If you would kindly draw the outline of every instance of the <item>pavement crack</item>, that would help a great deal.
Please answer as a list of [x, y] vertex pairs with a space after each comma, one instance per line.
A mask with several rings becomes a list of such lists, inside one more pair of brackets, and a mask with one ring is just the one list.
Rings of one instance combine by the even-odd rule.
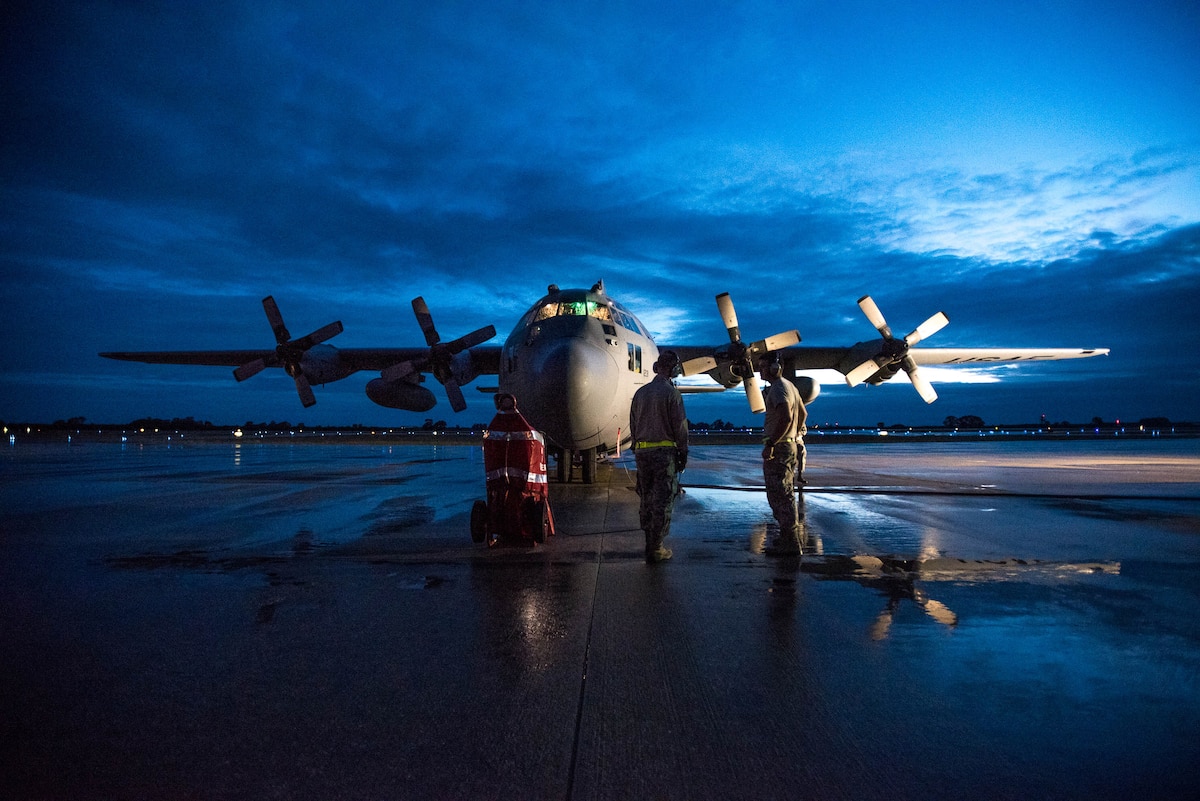
[[600, 572], [604, 557], [604, 533], [602, 530], [597, 550], [595, 579], [583, 657], [576, 717], [571, 752], [571, 756], [565, 798], [569, 801], [573, 798], [581, 735], [594, 626], [597, 607], [600, 578]]

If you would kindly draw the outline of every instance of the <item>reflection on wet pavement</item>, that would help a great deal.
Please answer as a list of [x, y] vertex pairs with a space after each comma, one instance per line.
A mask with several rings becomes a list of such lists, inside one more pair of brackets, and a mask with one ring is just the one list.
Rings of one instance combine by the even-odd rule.
[[483, 495], [482, 462], [476, 448], [242, 445], [12, 448], [0, 466], [0, 661], [17, 741], [14, 781], [24, 797], [136, 797], [152, 786], [186, 797], [773, 797], [781, 793], [843, 798], [1051, 797], [1073, 799], [1186, 796], [1200, 759], [1200, 626], [1194, 612], [1200, 577], [1200, 455], [1195, 444], [1142, 453], [1126, 446], [1055, 453], [1025, 447], [813, 447], [801, 504], [806, 539], [802, 559], [774, 559], [762, 552], [773, 532], [756, 448], [694, 448], [672, 526], [670, 564], [645, 566], [628, 456], [600, 468], [599, 483], [550, 486], [559, 534], [541, 547], [477, 548], [468, 536], [471, 504]]

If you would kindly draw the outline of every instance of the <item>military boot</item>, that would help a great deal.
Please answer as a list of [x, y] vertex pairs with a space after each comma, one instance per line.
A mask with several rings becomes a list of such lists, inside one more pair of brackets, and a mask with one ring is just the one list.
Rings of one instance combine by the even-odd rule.
[[771, 544], [764, 549], [764, 553], [769, 556], [790, 557], [797, 557], [801, 555], [802, 549], [798, 532], [793, 532], [789, 534], [781, 534], [775, 538]]
[[647, 543], [645, 555], [647, 564], [657, 563], [670, 559], [673, 553], [670, 549], [663, 547], [661, 539], [655, 543]]

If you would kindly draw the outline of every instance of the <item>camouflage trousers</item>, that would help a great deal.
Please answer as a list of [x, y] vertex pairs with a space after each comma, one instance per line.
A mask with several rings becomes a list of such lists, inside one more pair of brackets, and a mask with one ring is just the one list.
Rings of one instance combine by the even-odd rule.
[[674, 499], [679, 489], [679, 479], [676, 470], [676, 449], [672, 447], [656, 447], [636, 450], [635, 455], [637, 469], [636, 484], [640, 500], [639, 515], [640, 528], [645, 532], [645, 545], [648, 553], [659, 548], [669, 533]]
[[768, 502], [779, 527], [781, 539], [799, 539], [799, 529], [797, 499], [795, 489], [795, 477], [798, 464], [797, 449], [795, 443], [781, 443], [774, 446], [772, 458], [764, 458], [763, 469]]

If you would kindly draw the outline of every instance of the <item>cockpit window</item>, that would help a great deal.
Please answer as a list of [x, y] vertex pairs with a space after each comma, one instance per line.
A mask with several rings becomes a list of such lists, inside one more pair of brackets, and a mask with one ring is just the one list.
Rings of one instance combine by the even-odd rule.
[[565, 316], [577, 317], [588, 316], [607, 322], [614, 322], [629, 330], [642, 335], [647, 335], [637, 322], [635, 318], [615, 302], [602, 303], [594, 300], [563, 300], [547, 301], [529, 311], [519, 324], [522, 329], [554, 317]]
[[612, 319], [612, 313], [608, 306], [591, 300], [582, 300], [578, 301], [556, 302], [547, 302], [537, 309], [530, 322], [539, 322], [552, 317], [561, 316], [588, 316], [607, 321]]

